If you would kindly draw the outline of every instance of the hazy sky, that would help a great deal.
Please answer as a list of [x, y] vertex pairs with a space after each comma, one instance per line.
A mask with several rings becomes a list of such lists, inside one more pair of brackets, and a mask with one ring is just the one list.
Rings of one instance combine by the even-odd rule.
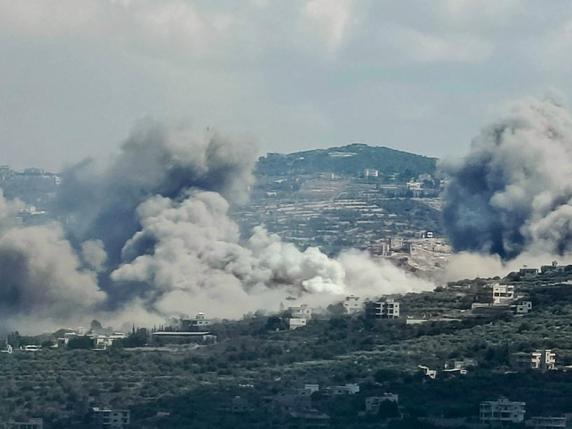
[[115, 149], [137, 121], [147, 117], [189, 119], [199, 127], [213, 126], [226, 133], [255, 139], [262, 151], [290, 151], [358, 142], [392, 147], [435, 156], [464, 154], [472, 136], [510, 99], [554, 89], [569, 100], [572, 93], [572, 4], [569, 0], [531, 1], [501, 0], [304, 0], [0, 0], [0, 161], [17, 167], [37, 166], [55, 169], [89, 155], [102, 156]]

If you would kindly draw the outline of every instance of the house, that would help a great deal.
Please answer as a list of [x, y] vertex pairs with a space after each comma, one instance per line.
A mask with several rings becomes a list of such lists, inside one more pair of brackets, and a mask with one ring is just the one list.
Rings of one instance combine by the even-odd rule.
[[304, 304], [303, 305], [291, 307], [288, 308], [288, 312], [290, 316], [288, 319], [288, 326], [290, 330], [291, 330], [306, 326], [308, 321], [312, 316], [312, 312], [311, 308]]
[[302, 305], [298, 306], [293, 306], [288, 308], [288, 312], [291, 318], [307, 319], [311, 319], [312, 315], [312, 309], [303, 303]]
[[365, 306], [366, 317], [370, 319], [396, 319], [400, 317], [400, 304], [393, 299], [389, 299], [385, 301], [368, 301]]
[[503, 305], [510, 304], [514, 300], [515, 296], [514, 285], [505, 285], [497, 283], [493, 285], [492, 293], [493, 299], [493, 305]]
[[43, 419], [39, 418], [31, 418], [31, 419], [20, 421], [11, 420], [6, 423], [3, 427], [6, 429], [43, 429], [44, 427], [43, 423]]
[[346, 297], [342, 303], [343, 306], [346, 314], [354, 314], [358, 313], [362, 310], [363, 306], [361, 299], [359, 297], [352, 295]]
[[129, 425], [130, 421], [130, 410], [122, 410], [102, 409], [97, 407], [93, 407], [90, 412], [91, 421], [94, 427], [105, 429], [121, 429]]
[[484, 424], [519, 424], [524, 422], [526, 402], [516, 402], [508, 400], [507, 398], [502, 397], [495, 401], [485, 401], [480, 403], [480, 422]]
[[466, 358], [462, 359], [452, 360], [445, 363], [444, 368], [444, 369], [449, 370], [465, 370], [469, 368], [473, 368], [478, 366], [477, 360], [468, 358]]
[[512, 306], [513, 309], [515, 314], [520, 315], [528, 314], [532, 309], [532, 302], [530, 301], [522, 301]]
[[543, 274], [562, 273], [566, 271], [566, 266], [559, 266], [557, 261], [552, 261], [551, 265], [545, 265], [541, 266], [540, 271]]
[[422, 365], [418, 365], [418, 367], [422, 372], [425, 376], [431, 379], [436, 379], [437, 375], [437, 370], [433, 370], [426, 366]]
[[306, 326], [307, 322], [307, 319], [303, 318], [289, 318], [288, 321], [288, 326], [290, 330], [293, 330], [302, 327]]
[[398, 404], [398, 394], [387, 393], [387, 392], [380, 396], [372, 396], [366, 397], [365, 402], [365, 410], [367, 414], [378, 414], [380, 407], [383, 402], [390, 402]]
[[526, 425], [535, 429], [563, 428], [568, 427], [568, 421], [567, 417], [532, 417], [531, 419], [527, 420]]
[[112, 347], [114, 343], [120, 340], [127, 338], [127, 334], [118, 332], [116, 332], [110, 335], [106, 335], [90, 334], [89, 336], [93, 339], [94, 343], [94, 350], [106, 350], [111, 347]]
[[556, 369], [556, 354], [550, 350], [537, 350], [530, 353], [519, 352], [521, 353], [515, 353], [511, 355], [512, 364], [516, 369], [525, 370], [530, 369], [544, 371]]
[[532, 278], [537, 276], [538, 274], [538, 269], [536, 268], [530, 268], [525, 266], [519, 270], [519, 273], [520, 277], [525, 278]]
[[202, 331], [206, 330], [209, 325], [210, 327], [211, 321], [207, 319], [205, 313], [199, 312], [194, 318], [190, 319], [181, 319], [180, 323], [181, 327], [180, 331]]

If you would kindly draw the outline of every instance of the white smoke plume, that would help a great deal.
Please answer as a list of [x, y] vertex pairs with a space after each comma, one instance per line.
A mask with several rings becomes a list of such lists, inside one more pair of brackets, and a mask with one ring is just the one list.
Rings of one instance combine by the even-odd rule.
[[[36, 227], [8, 227], [0, 236], [0, 328], [25, 322], [27, 326], [49, 326], [53, 323], [82, 324], [95, 316], [112, 323], [136, 322], [144, 324], [156, 323], [178, 313], [191, 314], [202, 310], [213, 316], [234, 318], [259, 309], [277, 309], [280, 302], [289, 297], [314, 305], [326, 305], [353, 293], [363, 297], [432, 289], [433, 284], [417, 279], [386, 262], [377, 261], [362, 253], [350, 251], [333, 260], [316, 248], [302, 250], [257, 226], [249, 238], [241, 238], [238, 226], [229, 216], [229, 205], [247, 198], [256, 157], [253, 146], [247, 142], [234, 142], [213, 132], [197, 133], [185, 127], [168, 128], [152, 122], [138, 127], [106, 165], [86, 160], [64, 171], [63, 184], [57, 199], [57, 210], [62, 222]], [[13, 218], [20, 205], [0, 198], [0, 220]]]
[[228, 216], [229, 204], [218, 193], [193, 191], [181, 203], [162, 197], [150, 198], [139, 207], [138, 214], [142, 228], [126, 245], [124, 252], [130, 255], [140, 240], [155, 242], [154, 250], [118, 267], [111, 276], [116, 283], [133, 282], [155, 285], [146, 298], [149, 309], [160, 312], [198, 311], [213, 308], [224, 309], [224, 316], [233, 317], [264, 307], [275, 308], [278, 302], [288, 297], [303, 297], [316, 304], [325, 305], [351, 293], [372, 296], [389, 293], [431, 289], [433, 285], [409, 275], [388, 263], [375, 262], [365, 254], [354, 252], [343, 253], [338, 259], [331, 259], [316, 248], [309, 248], [302, 252], [292, 244], [282, 242], [277, 235], [269, 234], [261, 227], [257, 227], [247, 241], [241, 244], [238, 225]]

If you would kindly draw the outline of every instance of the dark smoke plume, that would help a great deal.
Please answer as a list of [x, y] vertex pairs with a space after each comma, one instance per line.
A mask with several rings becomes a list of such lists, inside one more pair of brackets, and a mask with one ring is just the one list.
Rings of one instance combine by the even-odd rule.
[[485, 129], [472, 143], [470, 152], [460, 163], [444, 166], [451, 179], [444, 194], [444, 221], [454, 249], [497, 254], [504, 259], [512, 259], [524, 252], [562, 255], [572, 250], [572, 115], [558, 102], [551, 99], [527, 99], [519, 104], [503, 119]]

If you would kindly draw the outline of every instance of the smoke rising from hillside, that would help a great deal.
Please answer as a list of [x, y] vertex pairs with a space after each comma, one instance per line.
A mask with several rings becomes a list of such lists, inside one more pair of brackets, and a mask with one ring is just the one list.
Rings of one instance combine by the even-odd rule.
[[444, 195], [444, 222], [453, 246], [455, 250], [499, 255], [502, 260], [512, 259], [524, 253], [532, 255], [564, 255], [572, 250], [572, 115], [559, 101], [548, 99], [528, 99], [518, 103], [508, 115], [483, 131], [472, 143], [470, 153], [461, 162], [444, 166], [451, 179]]
[[[314, 305], [326, 305], [350, 293], [373, 296], [389, 293], [431, 289], [433, 285], [403, 272], [387, 262], [380, 262], [358, 252], [348, 252], [333, 260], [314, 247], [302, 251], [258, 226], [246, 240], [240, 237], [238, 225], [229, 217], [229, 205], [246, 200], [253, 179], [252, 170], [256, 159], [254, 147], [247, 142], [234, 142], [213, 132], [197, 133], [184, 126], [169, 128], [156, 123], [140, 125], [107, 164], [86, 160], [65, 170], [56, 208], [63, 222], [44, 226], [8, 228], [0, 237], [0, 275], [7, 279], [0, 284], [1, 322], [46, 319], [71, 324], [97, 316], [109, 321], [155, 322], [178, 313], [205, 311], [214, 316], [237, 317], [258, 309], [276, 309], [285, 298], [297, 298]], [[11, 217], [17, 204], [0, 199], [0, 219]]]

